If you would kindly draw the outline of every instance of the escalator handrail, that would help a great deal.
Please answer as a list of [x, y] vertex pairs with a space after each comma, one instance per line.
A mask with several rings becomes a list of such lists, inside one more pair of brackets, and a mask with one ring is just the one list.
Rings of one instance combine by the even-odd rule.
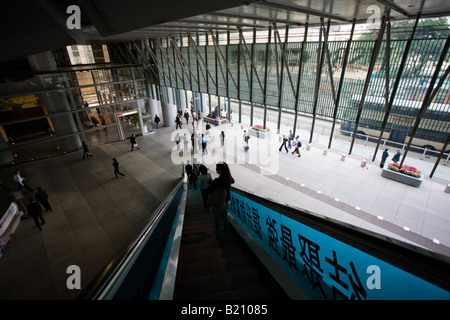
[[343, 242], [360, 250], [387, 262], [428, 281], [446, 289], [450, 291], [450, 257], [424, 249], [420, 247], [410, 244], [340, 221], [303, 209], [293, 207], [264, 198], [232, 186], [231, 190], [238, 194], [286, 216]]
[[130, 243], [126, 248], [115, 255], [107, 265], [88, 285], [77, 298], [79, 300], [96, 300], [104, 298], [109, 291], [109, 290], [116, 282], [130, 261], [134, 258], [136, 253], [157, 225], [158, 222], [174, 198], [177, 192], [185, 183], [185, 178], [182, 178], [177, 185], [161, 203], [151, 216], [150, 220], [146, 224], [135, 240]]

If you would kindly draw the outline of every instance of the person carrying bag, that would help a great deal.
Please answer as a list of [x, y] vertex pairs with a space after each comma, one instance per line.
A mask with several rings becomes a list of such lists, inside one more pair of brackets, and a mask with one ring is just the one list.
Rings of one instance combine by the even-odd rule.
[[231, 185], [235, 182], [226, 163], [218, 163], [216, 166], [216, 171], [219, 175], [219, 177], [213, 180], [210, 185], [207, 189], [208, 197], [207, 203], [210, 208], [210, 212], [215, 215], [215, 227], [216, 231], [221, 232], [226, 231], [227, 227], [227, 215], [230, 205], [230, 189]]

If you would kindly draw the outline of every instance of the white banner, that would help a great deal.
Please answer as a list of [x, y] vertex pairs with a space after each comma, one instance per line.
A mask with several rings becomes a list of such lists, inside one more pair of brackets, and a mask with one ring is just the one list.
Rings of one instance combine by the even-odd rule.
[[15, 202], [11, 202], [11, 204], [3, 215], [0, 221], [0, 237], [4, 235], [9, 226], [16, 214], [18, 214], [19, 210], [18, 206]]

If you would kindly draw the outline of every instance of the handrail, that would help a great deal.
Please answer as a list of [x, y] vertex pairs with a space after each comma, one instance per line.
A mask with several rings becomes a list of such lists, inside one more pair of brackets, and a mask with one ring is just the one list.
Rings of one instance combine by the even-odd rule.
[[450, 290], [450, 257], [429, 251], [425, 249], [385, 236], [330, 218], [305, 210], [295, 208], [263, 198], [251, 193], [232, 187], [230, 188], [233, 192], [292, 219], [353, 247], [370, 255], [393, 265], [446, 290]]
[[138, 252], [141, 246], [154, 230], [163, 215], [181, 187], [182, 187], [185, 182], [185, 178], [182, 178], [175, 188], [170, 193], [161, 203], [143, 229], [133, 242], [129, 244], [126, 248], [115, 255], [107, 265], [88, 285], [77, 298], [79, 300], [93, 300], [104, 299], [111, 291], [114, 285], [118, 282], [120, 277], [130, 266], [130, 262], [135, 259]]
[[[237, 194], [309, 227], [381, 260], [382, 260], [407, 272], [447, 290], [450, 290], [450, 276], [448, 271], [450, 266], [450, 257], [431, 252], [422, 248], [412, 245], [339, 221], [305, 210], [295, 208], [263, 198], [251, 193], [232, 187], [231, 191]], [[139, 248], [145, 240], [153, 231], [161, 217], [174, 199], [185, 180], [183, 178], [155, 211], [156, 213], [136, 239], [124, 252], [117, 254], [103, 270], [80, 295], [78, 299], [104, 299], [121, 276], [130, 266], [130, 262], [136, 258]]]

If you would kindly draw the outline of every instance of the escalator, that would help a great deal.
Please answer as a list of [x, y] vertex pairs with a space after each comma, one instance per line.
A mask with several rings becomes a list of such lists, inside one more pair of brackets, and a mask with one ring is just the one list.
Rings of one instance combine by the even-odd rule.
[[264, 299], [271, 300], [288, 298], [284, 292], [232, 226], [230, 225], [224, 233], [217, 233], [214, 229], [214, 216], [203, 208], [200, 191], [191, 189], [188, 194], [181, 245], [175, 294], [175, 300], [194, 300], [198, 299], [205, 300], [211, 299], [216, 300], [249, 300]]
[[94, 280], [79, 294], [79, 300], [176, 300], [180, 301], [205, 300], [290, 300], [311, 299], [412, 300], [421, 299], [450, 300], [450, 258], [424, 249], [313, 213], [284, 205], [232, 187], [227, 232], [217, 234], [214, 229], [214, 217], [203, 208], [200, 191], [188, 188], [187, 180], [183, 179], [153, 214], [139, 236], [121, 253], [116, 256]]

